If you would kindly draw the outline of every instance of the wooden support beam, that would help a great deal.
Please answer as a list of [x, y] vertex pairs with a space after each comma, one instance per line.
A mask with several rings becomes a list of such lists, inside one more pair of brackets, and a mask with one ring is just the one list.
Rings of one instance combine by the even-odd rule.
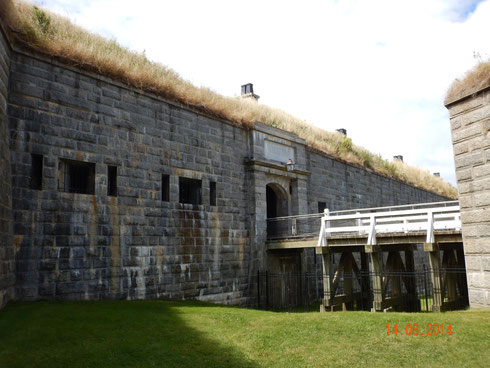
[[[323, 277], [323, 281], [324, 295], [322, 305], [319, 311], [325, 311], [325, 307], [331, 307], [335, 291], [333, 289], [333, 264], [331, 256], [331, 253], [326, 251], [322, 251], [322, 259]], [[327, 247], [322, 247], [323, 250]]]
[[377, 245], [365, 245], [364, 249], [366, 253], [372, 254], [371, 253], [379, 252], [381, 250], [379, 246]]
[[330, 247], [315, 247], [315, 254], [319, 254], [318, 255], [325, 253], [330, 253]]
[[457, 281], [458, 275], [449, 271], [446, 270], [457, 267], [456, 250], [452, 249], [448, 250], [444, 250], [443, 255], [442, 268], [445, 269], [445, 274], [444, 279], [443, 290], [447, 290], [447, 301], [450, 302], [454, 301], [458, 299], [457, 286]]
[[344, 303], [345, 311], [348, 308], [352, 308], [352, 299], [353, 281], [354, 275], [357, 268], [356, 264], [354, 268], [355, 261], [351, 252], [342, 254], [346, 254], [346, 258], [345, 263], [343, 268], [344, 274], [344, 292], [350, 299], [348, 303]]
[[416, 278], [415, 273], [414, 250], [409, 251], [405, 251], [405, 269], [408, 275], [414, 273], [410, 276], [404, 277], [404, 282], [410, 301], [411, 299], [410, 306], [410, 311], [415, 312], [420, 312], [421, 308], [420, 302], [417, 295]]
[[326, 249], [327, 252], [333, 253], [354, 252], [359, 252], [364, 251], [365, 247], [364, 245], [362, 246], [346, 246], [334, 247], [330, 246], [324, 247], [315, 247], [315, 250], [316, 254], [322, 254], [323, 250], [321, 249]]
[[381, 272], [382, 272], [382, 253], [378, 252], [369, 253], [372, 266], [373, 301], [372, 311], [382, 311], [383, 307], [383, 284]]
[[[460, 295], [464, 296], [465, 302], [464, 300], [463, 305], [469, 305], [468, 294], [467, 284], [466, 273], [458, 275], [458, 287], [460, 294]], [[465, 259], [463, 247], [462, 246], [456, 250], [457, 256], [457, 260], [458, 268], [463, 269], [465, 269]]]
[[365, 297], [369, 295], [365, 292], [364, 295], [360, 292], [354, 292], [356, 293], [348, 294], [350, 295], [344, 294], [335, 296], [332, 301], [332, 305], [336, 305], [350, 303], [355, 300], [359, 300], [363, 297]]
[[[419, 233], [414, 233], [380, 234], [376, 234], [376, 245], [385, 246], [401, 244], [421, 244], [426, 242], [426, 232], [421, 232]], [[366, 246], [368, 239], [368, 235], [332, 235], [328, 237], [328, 247], [354, 246]], [[462, 244], [462, 238], [461, 231], [441, 231], [435, 233], [435, 243], [446, 244], [454, 243], [458, 244]]]
[[439, 248], [436, 243], [424, 243], [424, 251], [429, 252], [429, 259], [431, 271], [431, 275], [433, 288], [433, 312], [440, 312], [443, 310], [442, 299], [442, 287], [440, 265], [440, 257]]
[[400, 296], [402, 292], [401, 287], [401, 277], [398, 272], [404, 271], [400, 268], [403, 267], [403, 263], [399, 252], [390, 252], [389, 255], [393, 255], [393, 259], [391, 267], [392, 268], [387, 270], [396, 273], [392, 275], [391, 279], [391, 283], [392, 297], [396, 297]]
[[361, 266], [361, 290], [363, 293], [363, 299], [361, 300], [361, 304], [363, 308], [367, 307], [370, 293], [368, 293], [370, 290], [370, 280], [368, 276], [369, 274], [369, 263], [368, 254], [364, 252], [360, 252]]
[[[405, 256], [405, 271], [408, 272], [415, 272], [414, 256], [414, 252], [413, 250], [411, 251], [406, 251], [404, 252]], [[416, 295], [416, 282], [415, 275], [412, 276], [407, 278], [406, 278], [404, 283], [407, 290], [408, 294], [417, 296]]]
[[316, 247], [317, 241], [310, 238], [304, 239], [294, 239], [272, 240], [267, 240], [266, 243], [267, 249], [271, 250], [276, 249], [290, 249], [311, 248]]
[[424, 243], [424, 251], [427, 252], [439, 251], [439, 248], [438, 243]]

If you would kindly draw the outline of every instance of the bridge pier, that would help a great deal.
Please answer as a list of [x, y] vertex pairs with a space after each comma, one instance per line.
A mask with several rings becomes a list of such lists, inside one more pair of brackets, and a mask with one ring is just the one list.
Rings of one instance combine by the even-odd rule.
[[443, 303], [442, 298], [442, 287], [440, 267], [440, 258], [439, 247], [437, 243], [424, 243], [424, 251], [429, 253], [429, 262], [431, 271], [431, 275], [433, 291], [433, 304], [432, 308], [433, 312], [441, 312]]
[[332, 257], [333, 253], [331, 253], [329, 248], [321, 248], [322, 266], [323, 276], [323, 288], [324, 294], [322, 303], [320, 307], [320, 311], [322, 312], [326, 311], [327, 308], [331, 308], [333, 305], [333, 297], [335, 292], [333, 289], [333, 266]]
[[[406, 310], [416, 312], [420, 311], [420, 302], [417, 295], [415, 272], [414, 252], [418, 251], [414, 244], [398, 244], [390, 246], [365, 246], [366, 253], [370, 254], [372, 269], [373, 295], [373, 304], [372, 311], [381, 311], [387, 308], [392, 308], [395, 310]], [[383, 253], [388, 253], [386, 264], [383, 261]], [[401, 257], [403, 252], [405, 260]]]
[[372, 311], [383, 311], [383, 290], [382, 267], [383, 263], [382, 258], [382, 254], [379, 246], [375, 245], [365, 245], [365, 252], [369, 255], [372, 267], [372, 272], [373, 298], [373, 302]]
[[[433, 289], [433, 311], [438, 312], [460, 308], [468, 304], [467, 297], [467, 284], [465, 278], [458, 271], [465, 268], [463, 248], [462, 244], [450, 244], [424, 243], [424, 251], [428, 252], [429, 256]], [[441, 259], [441, 252], [442, 254], [442, 262]]]
[[[324, 293], [321, 306], [320, 311], [334, 310], [336, 308], [341, 306], [343, 311], [355, 308], [353, 307], [367, 306], [369, 298], [369, 279], [366, 277], [369, 272], [368, 259], [362, 247], [344, 247], [338, 248], [322, 247], [317, 249], [317, 254], [321, 254], [322, 259], [323, 279], [323, 289]], [[353, 254], [359, 252], [360, 254], [360, 268]], [[334, 255], [340, 253], [340, 258], [335, 268]]]

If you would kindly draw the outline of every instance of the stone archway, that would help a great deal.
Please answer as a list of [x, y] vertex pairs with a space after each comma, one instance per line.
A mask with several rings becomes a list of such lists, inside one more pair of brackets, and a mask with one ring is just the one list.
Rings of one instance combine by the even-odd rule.
[[287, 192], [283, 189], [281, 185], [275, 183], [271, 183], [266, 185], [266, 196], [267, 214], [267, 218], [273, 218], [277, 217], [288, 216], [289, 200]]
[[287, 222], [281, 220], [277, 221], [273, 220], [274, 218], [288, 215], [289, 200], [287, 192], [282, 187], [282, 186], [276, 183], [271, 183], [266, 185], [266, 206], [267, 228], [267, 235], [269, 238], [281, 236], [282, 231], [287, 229]]
[[[283, 186], [277, 183], [270, 183], [266, 185], [267, 225], [267, 238], [286, 237], [290, 234], [291, 226], [289, 219], [283, 219], [275, 221], [274, 218], [286, 216], [290, 215], [289, 211], [290, 205], [290, 196]], [[289, 250], [282, 249], [274, 251], [269, 250], [267, 260], [267, 270], [274, 272], [301, 272], [301, 259], [302, 251], [297, 249]], [[281, 298], [286, 298], [285, 288], [287, 286], [282, 279], [276, 286], [276, 291]]]

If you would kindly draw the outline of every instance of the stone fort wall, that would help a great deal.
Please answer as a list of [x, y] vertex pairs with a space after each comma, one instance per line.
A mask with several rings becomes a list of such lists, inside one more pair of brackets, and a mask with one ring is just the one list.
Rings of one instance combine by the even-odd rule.
[[[19, 243], [17, 255], [17, 297], [23, 299], [52, 298], [75, 299], [96, 298], [197, 298], [241, 302], [247, 285], [249, 233], [247, 215], [248, 186], [243, 161], [247, 145], [246, 132], [234, 126], [210, 119], [183, 108], [105, 81], [22, 54], [14, 54], [12, 58], [9, 106], [14, 194], [15, 233]], [[77, 194], [61, 190], [60, 164], [63, 159], [95, 163], [95, 186], [93, 194]], [[202, 181], [202, 205], [179, 204], [179, 176]], [[43, 157], [42, 190], [36, 190], [29, 187], [32, 152]], [[108, 166], [117, 166], [117, 196], [107, 196]], [[169, 199], [162, 201], [162, 175], [169, 175]], [[216, 182], [216, 207], [209, 204], [210, 181]]]
[[[251, 129], [241, 128], [198, 111], [131, 88], [100, 76], [65, 66], [36, 54], [15, 50], [11, 54], [8, 96], [9, 135], [9, 142], [11, 166], [12, 206], [13, 238], [9, 234], [1, 245], [3, 249], [15, 250], [15, 298], [21, 300], [51, 299], [156, 298], [192, 298], [230, 304], [247, 304], [250, 283], [257, 270], [266, 269], [269, 255], [265, 249], [267, 208], [266, 187], [271, 185], [278, 194], [278, 207], [285, 215], [317, 212], [318, 202], [326, 202], [331, 209], [351, 208], [438, 201], [446, 199], [437, 195], [310, 151], [303, 140], [292, 134], [260, 124]], [[11, 278], [13, 271], [8, 252], [2, 251], [2, 273]], [[200, 197], [198, 203], [184, 205], [183, 192]], [[297, 166], [290, 172], [284, 164], [291, 157]], [[2, 202], [2, 215], [8, 217], [9, 202]], [[8, 184], [2, 187], [2, 201], [8, 197]], [[73, 186], [82, 185], [88, 193], [77, 193]], [[78, 176], [80, 183], [70, 182]], [[8, 233], [8, 226], [0, 230]]]
[[324, 202], [331, 211], [355, 208], [365, 208], [403, 204], [432, 202], [444, 200], [441, 196], [435, 195], [431, 192], [391, 179], [355, 166], [349, 165], [329, 157], [311, 152], [308, 156], [308, 168], [311, 173], [308, 183], [309, 205], [309, 213], [314, 213], [318, 211], [318, 202]]
[[8, 85], [10, 62], [10, 48], [8, 43], [0, 26], [0, 308], [14, 297], [15, 269], [13, 242], [12, 205], [11, 177], [10, 164], [9, 139], [9, 134], [7, 113]]
[[449, 111], [459, 195], [459, 199], [461, 210], [462, 228], [470, 306], [490, 308], [490, 135], [490, 87], [470, 95], [448, 103], [446, 107]]

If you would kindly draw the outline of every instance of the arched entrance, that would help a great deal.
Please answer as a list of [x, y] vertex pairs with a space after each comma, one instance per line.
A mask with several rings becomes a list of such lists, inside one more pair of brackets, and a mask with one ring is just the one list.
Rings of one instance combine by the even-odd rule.
[[278, 184], [272, 183], [267, 185], [266, 186], [266, 192], [267, 220], [267, 234], [269, 238], [274, 237], [280, 236], [279, 232], [287, 224], [283, 224], [284, 221], [278, 221], [270, 220], [274, 218], [288, 215], [288, 197], [287, 192]]
[[[291, 224], [289, 219], [274, 220], [275, 218], [289, 215], [289, 202], [290, 198], [287, 192], [282, 185], [275, 183], [269, 183], [266, 187], [267, 223], [267, 235], [269, 239], [289, 237], [291, 229]], [[280, 250], [269, 250], [267, 260], [267, 269], [272, 272], [301, 272], [301, 250], [296, 249], [290, 250], [278, 249]], [[275, 286], [278, 297], [285, 304], [286, 290], [292, 286], [282, 280]]]
[[288, 196], [285, 190], [278, 184], [271, 183], [266, 185], [266, 191], [267, 213], [267, 218], [271, 218], [284, 216], [288, 216]]

